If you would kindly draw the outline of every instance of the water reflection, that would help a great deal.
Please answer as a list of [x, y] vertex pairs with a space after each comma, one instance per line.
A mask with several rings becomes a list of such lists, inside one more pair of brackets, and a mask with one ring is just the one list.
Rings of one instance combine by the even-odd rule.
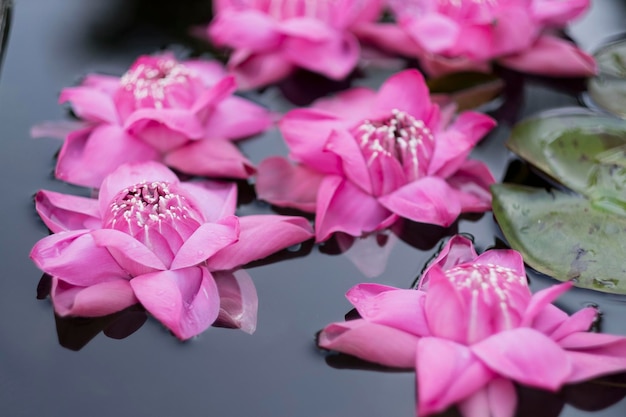
[[[100, 317], [84, 317], [68, 316], [62, 317], [55, 313], [55, 321], [59, 344], [68, 349], [76, 351], [80, 350], [101, 332], [108, 337], [115, 339], [123, 339], [131, 335], [141, 328], [148, 318], [148, 313], [139, 303], [118, 312]], [[239, 329], [251, 335], [256, 329], [258, 305], [258, 298], [255, 286], [251, 278], [245, 270], [239, 269], [232, 271], [216, 271], [212, 273], [217, 286], [220, 297], [220, 309], [218, 317], [212, 326], [216, 327]], [[37, 298], [43, 300], [49, 296], [54, 297], [54, 278], [49, 275], [44, 274], [39, 283], [37, 290]]]
[[[71, 350], [80, 350], [101, 332], [108, 337], [115, 339], [123, 339], [133, 334], [147, 321], [148, 313], [139, 303], [116, 313], [100, 317], [62, 317], [55, 313], [56, 328], [60, 345]], [[255, 333], [257, 322], [258, 300], [257, 292], [252, 279], [245, 269], [237, 269], [232, 271], [213, 271], [212, 275], [217, 285], [220, 297], [220, 309], [219, 316], [212, 326], [233, 329], [239, 329], [250, 334]], [[314, 246], [314, 241], [311, 239], [302, 243], [280, 251], [258, 261], [254, 261], [246, 265], [247, 269], [308, 255]], [[45, 273], [38, 282], [36, 299], [43, 300], [54, 295], [53, 277]]]
[[93, 318], [75, 317], [61, 317], [55, 314], [55, 321], [59, 344], [64, 347], [71, 350], [78, 351], [88, 344], [95, 336], [102, 332], [108, 337], [115, 339], [123, 339], [131, 335], [139, 329], [146, 321], [148, 316], [145, 310], [139, 305], [135, 305], [116, 313], [106, 316]]
[[9, 37], [10, 28], [12, 13], [13, 4], [12, 0], [0, 0], [0, 68], [1, 68], [3, 59], [6, 49]]
[[443, 227], [431, 224], [419, 223], [401, 218], [388, 229], [371, 233], [360, 237], [356, 237], [343, 233], [336, 233], [320, 245], [320, 252], [330, 255], [337, 255], [342, 254], [350, 260], [364, 276], [371, 279], [380, 276], [385, 270], [390, 254], [399, 240], [419, 250], [429, 250], [436, 246], [443, 238], [454, 235], [458, 232], [458, 220], [448, 227]]

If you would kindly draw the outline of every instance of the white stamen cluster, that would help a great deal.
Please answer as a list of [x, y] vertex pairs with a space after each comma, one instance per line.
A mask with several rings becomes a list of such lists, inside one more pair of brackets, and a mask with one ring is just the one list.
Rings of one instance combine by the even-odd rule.
[[[338, 0], [269, 0], [266, 7], [269, 14], [277, 19], [286, 19], [296, 17], [308, 17], [324, 21], [327, 21], [337, 14]], [[362, 7], [359, 1], [358, 5]]]
[[510, 287], [526, 286], [526, 277], [517, 273], [515, 270], [498, 265], [492, 264], [474, 264], [470, 265], [462, 265], [446, 271], [445, 275], [458, 289], [467, 289], [472, 291], [487, 292], [495, 294], [502, 302], [507, 300], [507, 293]]
[[474, 342], [485, 336], [479, 331], [480, 321], [486, 318], [477, 316], [480, 305], [490, 306], [492, 312], [498, 310], [499, 323], [500, 329], [510, 329], [516, 326], [519, 316], [516, 305], [519, 301], [520, 294], [526, 293], [527, 285], [525, 276], [518, 274], [515, 270], [493, 264], [487, 264], [481, 265], [474, 264], [470, 265], [460, 265], [445, 272], [446, 276], [456, 289], [469, 298], [468, 323], [468, 341]]
[[131, 92], [137, 101], [141, 101], [147, 98], [151, 98], [155, 108], [162, 108], [166, 97], [166, 87], [176, 84], [186, 84], [189, 80], [190, 76], [193, 76], [193, 72], [173, 59], [163, 58], [155, 61], [154, 65], [148, 65], [143, 63], [138, 65], [124, 74], [121, 79], [121, 87], [125, 90]]
[[377, 158], [384, 155], [396, 158], [402, 165], [406, 173], [411, 180], [419, 178], [420, 152], [427, 155], [430, 151], [426, 145], [434, 141], [433, 135], [425, 123], [404, 112], [393, 108], [391, 117], [382, 121], [374, 121], [366, 120], [356, 129], [356, 135], [359, 146], [368, 154], [368, 167]]
[[499, 0], [438, 0], [439, 5], [449, 5], [455, 7], [460, 7], [464, 4], [471, 3], [479, 5], [485, 5], [492, 6], [497, 5], [497, 4]]
[[144, 182], [123, 190], [114, 199], [110, 206], [110, 218], [108, 222], [108, 227], [130, 231], [136, 228], [146, 229], [154, 225], [160, 226], [165, 220], [170, 222], [187, 218], [189, 214], [189, 209], [184, 197], [170, 191], [168, 182]]

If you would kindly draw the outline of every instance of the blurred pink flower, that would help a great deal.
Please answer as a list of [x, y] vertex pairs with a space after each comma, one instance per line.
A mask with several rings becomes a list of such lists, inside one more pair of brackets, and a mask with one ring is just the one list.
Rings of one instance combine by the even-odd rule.
[[433, 75], [462, 70], [488, 70], [491, 61], [496, 61], [503, 65], [523, 72], [551, 76], [589, 76], [595, 74], [596, 66], [594, 59], [571, 43], [558, 37], [556, 32], [588, 9], [590, 0], [390, 0], [390, 5], [396, 17], [397, 25], [388, 24], [360, 26], [358, 34], [361, 38], [397, 53], [418, 58], [426, 71]]
[[52, 299], [57, 314], [90, 317], [107, 315], [139, 302], [178, 337], [184, 339], [197, 335], [215, 322], [253, 332], [256, 321], [256, 293], [253, 285], [245, 274], [236, 275], [230, 270], [312, 237], [311, 227], [304, 218], [266, 215], [235, 217], [236, 185], [206, 181], [180, 182], [174, 173], [158, 162], [123, 165], [104, 179], [97, 200], [41, 190], [36, 197], [36, 208], [43, 221], [54, 234], [40, 240], [32, 249], [31, 257], [38, 267], [53, 277]]
[[368, 361], [394, 367], [415, 368], [417, 379], [417, 410], [420, 417], [441, 411], [456, 403], [465, 416], [513, 417], [517, 401], [513, 382], [555, 392], [565, 384], [579, 382], [603, 375], [626, 371], [626, 337], [587, 332], [598, 314], [594, 308], [586, 308], [570, 316], [550, 303], [571, 287], [571, 283], [556, 285], [532, 295], [528, 287], [521, 255], [513, 250], [490, 250], [477, 257], [470, 240], [456, 235], [447, 244], [436, 260], [425, 273], [418, 290], [406, 290], [375, 284], [360, 284], [348, 291], [347, 297], [359, 312], [361, 319], [331, 324], [321, 332], [318, 343], [321, 347], [353, 355]]
[[208, 29], [208, 35], [214, 44], [234, 49], [227, 66], [233, 71], [241, 88], [254, 88], [273, 83], [285, 77], [296, 68], [300, 67], [336, 80], [344, 79], [356, 67], [360, 52], [359, 43], [352, 31], [362, 23], [376, 21], [381, 12], [382, 0], [215, 0], [214, 5], [215, 17]]
[[123, 163], [156, 160], [187, 174], [226, 178], [246, 178], [254, 172], [254, 168], [231, 141], [262, 132], [273, 123], [272, 116], [268, 111], [244, 99], [232, 95], [236, 88], [234, 77], [226, 75], [224, 69], [216, 62], [197, 60], [178, 62], [170, 53], [154, 56], [140, 56], [122, 78], [93, 74], [86, 76], [79, 86], [63, 89], [59, 99], [60, 103], [71, 102], [73, 112], [84, 122], [78, 129], [75, 123], [70, 125], [66, 132], [57, 124], [37, 126], [32, 130], [35, 136], [61, 136], [65, 141], [57, 159], [56, 177], [65, 181], [84, 186], [98, 187], [105, 176]]
[[316, 213], [316, 237], [319, 242], [325, 240], [334, 232], [341, 231], [355, 236], [389, 227], [399, 216], [418, 222], [449, 226], [462, 212], [482, 212], [491, 209], [489, 186], [495, 180], [485, 164], [466, 159], [473, 147], [496, 123], [488, 116], [473, 112], [463, 112], [452, 121], [450, 108], [443, 112], [430, 99], [428, 89], [420, 73], [414, 70], [407, 70], [393, 76], [383, 84], [378, 92], [363, 88], [349, 90], [333, 98], [319, 100], [309, 109], [297, 109], [287, 113], [278, 125], [290, 150], [290, 157], [299, 164], [294, 166], [281, 157], [266, 158], [260, 165], [256, 184], [258, 197], [278, 206], [286, 206]]

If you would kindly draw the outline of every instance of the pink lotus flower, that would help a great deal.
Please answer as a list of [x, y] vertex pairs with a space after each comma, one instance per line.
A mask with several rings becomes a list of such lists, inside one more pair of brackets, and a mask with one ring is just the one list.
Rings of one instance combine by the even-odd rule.
[[420, 417], [441, 411], [457, 403], [465, 416], [512, 416], [516, 406], [516, 395], [513, 382], [555, 392], [564, 385], [626, 370], [626, 337], [587, 332], [598, 314], [594, 308], [586, 308], [570, 316], [550, 303], [572, 286], [570, 282], [554, 286], [532, 295], [528, 287], [521, 255], [513, 250], [490, 250], [477, 257], [470, 241], [460, 236], [454, 236], [449, 242], [433, 264], [427, 269], [417, 290], [406, 290], [375, 284], [360, 284], [348, 291], [347, 297], [359, 312], [361, 319], [328, 325], [320, 334], [319, 345], [324, 348], [346, 353], [373, 362], [393, 367], [415, 368], [417, 377], [417, 410]]
[[450, 123], [452, 115], [448, 108], [444, 113], [430, 99], [428, 89], [420, 73], [414, 70], [407, 70], [393, 76], [383, 84], [378, 93], [364, 88], [351, 89], [333, 98], [320, 100], [310, 109], [297, 109], [288, 113], [280, 123], [280, 129], [290, 149], [290, 155], [299, 165], [293, 166], [283, 158], [270, 158], [260, 163], [256, 186], [258, 197], [278, 206], [286, 206], [316, 213], [316, 235], [318, 242], [327, 239], [333, 232], [340, 231], [356, 236], [388, 227], [401, 216], [417, 222], [448, 226], [463, 212], [480, 212], [491, 209], [489, 185], [495, 181], [485, 164], [466, 159], [473, 147], [496, 124], [490, 117], [474, 112], [464, 112]]
[[358, 34], [361, 38], [397, 53], [418, 58], [426, 71], [433, 75], [462, 70], [488, 70], [491, 61], [496, 61], [503, 65], [523, 72], [552, 76], [591, 76], [597, 71], [594, 59], [571, 43], [556, 36], [555, 32], [583, 13], [589, 7], [589, 0], [392, 0], [390, 4], [398, 22], [397, 26], [389, 24], [383, 25], [370, 24], [359, 28]]
[[[168, 54], [153, 56], [140, 56], [122, 78], [99, 75], [88, 75], [79, 86], [63, 89], [59, 102], [71, 102], [74, 113], [85, 122], [78, 128], [72, 125], [59, 154], [56, 170], [57, 178], [79, 185], [98, 187], [105, 176], [123, 163], [156, 160], [188, 174], [215, 177], [246, 178], [254, 172], [254, 167], [233, 144], [232, 140], [247, 137], [263, 131], [273, 123], [271, 115], [268, 111], [244, 99], [232, 95], [236, 88], [233, 76], [227, 76], [218, 63], [198, 60], [179, 62]], [[37, 136], [60, 134], [56, 125], [35, 128], [32, 133]]]
[[381, 11], [381, 0], [218, 0], [214, 2], [215, 17], [208, 29], [208, 34], [213, 43], [219, 46], [226, 46], [234, 50], [227, 65], [234, 73], [241, 88], [253, 88], [273, 83], [285, 77], [295, 69], [300, 67], [336, 80], [343, 79], [356, 67], [360, 52], [359, 43], [352, 31], [362, 23], [376, 21]]
[[184, 339], [197, 335], [219, 319], [221, 323], [253, 331], [256, 318], [256, 294], [245, 274], [234, 275], [232, 269], [312, 237], [311, 227], [304, 218], [266, 215], [239, 218], [233, 215], [236, 202], [236, 187], [232, 184], [209, 182], [180, 182], [174, 173], [156, 161], [122, 166], [103, 180], [98, 199], [71, 196], [49, 191], [40, 191], [36, 197], [36, 208], [42, 219], [54, 234], [39, 241], [32, 250], [31, 257], [40, 269], [53, 276], [52, 300], [57, 314], [92, 317], [107, 315], [139, 302], [178, 337]]

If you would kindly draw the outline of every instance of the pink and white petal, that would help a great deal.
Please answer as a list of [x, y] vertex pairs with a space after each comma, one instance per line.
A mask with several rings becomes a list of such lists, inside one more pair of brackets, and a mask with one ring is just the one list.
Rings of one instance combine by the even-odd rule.
[[169, 169], [160, 162], [152, 161], [141, 162], [124, 164], [117, 167], [108, 175], [99, 188], [99, 204], [101, 213], [107, 213], [111, 204], [118, 193], [129, 187], [145, 182], [165, 182], [171, 184], [177, 184], [179, 181], [177, 176]]
[[416, 336], [397, 329], [360, 319], [339, 323], [334, 323], [327, 326], [320, 332], [318, 339], [318, 345], [322, 348], [348, 354], [370, 362], [392, 367], [409, 369], [414, 368], [417, 343], [420, 338]]
[[187, 238], [173, 260], [170, 269], [179, 269], [189, 267], [200, 264], [224, 248], [229, 246], [238, 241], [240, 237], [240, 230], [239, 219], [235, 216], [230, 216], [225, 218], [220, 219], [218, 223], [205, 223], [198, 227], [189, 238]]
[[[130, 133], [136, 135], [142, 135], [143, 131], [148, 130], [145, 135], [147, 138], [156, 137], [154, 131], [163, 130], [166, 132], [170, 131], [171, 136], [179, 142], [181, 141], [180, 137], [191, 139], [198, 139], [203, 137], [205, 130], [202, 122], [193, 111], [189, 109], [167, 108], [141, 108], [131, 113], [126, 119], [124, 123], [124, 129]], [[161, 139], [163, 141], [167, 140], [167, 133], [164, 133]]]
[[43, 221], [50, 230], [55, 233], [65, 230], [90, 229], [96, 229], [101, 227], [102, 222], [99, 208], [98, 201], [94, 199], [69, 195], [45, 190], [40, 190], [35, 197], [35, 204], [36, 210]]
[[356, 236], [379, 229], [393, 214], [382, 205], [372, 196], [365, 193], [349, 181], [339, 176], [326, 176], [319, 187], [316, 211], [316, 238], [318, 242], [328, 239], [332, 233], [340, 231]]
[[342, 32], [338, 30], [318, 19], [304, 16], [305, 17], [295, 17], [283, 20], [279, 24], [279, 31], [287, 37], [298, 38], [312, 42], [325, 42], [337, 37]]
[[201, 119], [207, 116], [217, 106], [224, 100], [232, 95], [237, 89], [234, 75], [228, 75], [221, 79], [211, 87], [204, 90], [196, 100], [191, 108], [191, 110], [197, 117]]
[[94, 88], [113, 97], [115, 93], [120, 86], [120, 79], [119, 77], [101, 74], [87, 74], [81, 81], [80, 85], [84, 87]]
[[139, 302], [135, 296], [129, 281], [125, 279], [118, 279], [105, 282], [96, 283], [87, 287], [73, 285], [55, 277], [52, 282], [51, 297], [55, 312], [60, 316], [97, 317], [108, 315], [122, 310]]
[[566, 349], [566, 353], [573, 365], [573, 370], [568, 379], [568, 383], [576, 383], [604, 375], [626, 371], [626, 338], [622, 336], [584, 332], [574, 333], [560, 340], [559, 345]]
[[522, 327], [498, 333], [473, 345], [470, 350], [495, 372], [505, 377], [526, 385], [553, 391], [557, 391], [562, 385], [566, 383], [573, 368], [571, 362], [565, 354], [564, 350], [555, 342], [543, 334], [532, 329]]
[[[322, 74], [337, 81], [345, 78], [357, 67], [360, 51], [359, 41], [350, 33], [329, 28], [315, 19], [289, 19], [293, 25], [286, 34], [284, 26], [280, 29], [287, 35], [282, 47], [285, 57], [298, 66], [314, 72]], [[317, 37], [325, 26], [330, 33], [321, 39]], [[317, 35], [312, 38], [311, 33]]]
[[565, 337], [569, 336], [570, 334], [589, 331], [592, 325], [598, 318], [598, 312], [596, 308], [588, 307], [578, 311], [561, 323], [559, 327], [549, 334], [550, 338], [558, 342]]
[[59, 278], [70, 284], [84, 287], [117, 279], [130, 279], [129, 274], [114, 258], [106, 248], [99, 247], [89, 230], [80, 230], [69, 232], [60, 232], [46, 237], [38, 241], [31, 250], [30, 257], [39, 268], [48, 274]]
[[71, 102], [72, 108], [74, 112], [80, 118], [92, 122], [97, 122], [115, 124], [120, 123], [118, 114], [115, 105], [111, 96], [97, 89], [86, 87], [70, 87], [62, 90], [59, 99], [59, 103]]
[[163, 324], [182, 340], [188, 339], [197, 335], [212, 325], [218, 317], [220, 305], [219, 295], [217, 286], [210, 272], [206, 268], [192, 267], [174, 271], [168, 270], [142, 275], [130, 281], [136, 296], [144, 307]]
[[124, 271], [134, 277], [150, 272], [166, 269], [166, 263], [147, 247], [135, 238], [121, 231], [112, 229], [99, 229], [91, 232], [91, 236], [98, 247], [108, 251], [110, 254]]
[[65, 140], [68, 135], [75, 131], [91, 128], [93, 124], [88, 122], [63, 120], [65, 121], [48, 121], [37, 124], [30, 129], [30, 136], [34, 138], [40, 138], [45, 137]]
[[485, 27], [485, 31], [488, 35], [490, 43], [489, 51], [486, 55], [480, 51], [474, 53], [473, 56], [480, 59], [493, 59], [494, 57], [503, 56], [530, 48], [534, 40], [539, 36], [541, 28], [534, 17], [529, 13], [528, 4], [522, 4], [514, 6], [508, 7], [499, 13], [497, 25], [492, 25], [490, 21]]
[[214, 85], [226, 76], [228, 75], [224, 65], [218, 61], [211, 61], [203, 59], [191, 59], [183, 62], [184, 66], [194, 72], [202, 81], [205, 86], [209, 87]]
[[341, 27], [351, 26], [350, 29], [358, 24], [377, 21], [380, 16], [385, 3], [383, 0], [370, 0], [366, 2], [362, 2], [361, 0], [346, 0], [340, 3], [349, 13], [345, 13], [344, 19], [345, 23], [342, 24]]
[[313, 237], [313, 231], [308, 221], [301, 217], [270, 215], [252, 215], [239, 218], [240, 224], [240, 233], [238, 242], [224, 248], [206, 261], [210, 270], [229, 270], [266, 257], [289, 246], [300, 243]]
[[331, 97], [318, 99], [313, 103], [311, 107], [343, 119], [349, 120], [353, 123], [361, 122], [365, 117], [373, 112], [373, 108], [376, 98], [376, 92], [368, 88], [360, 87], [355, 87]]
[[531, 300], [527, 307], [522, 320], [521, 326], [535, 327], [535, 320], [543, 310], [565, 292], [569, 290], [573, 286], [573, 282], [566, 282], [561, 284], [551, 286], [538, 292], [533, 295]]
[[418, 120], [425, 120], [429, 119], [432, 112], [432, 105], [429, 94], [429, 91], [422, 75], [417, 70], [409, 69], [398, 73], [392, 76], [380, 87], [377, 98], [375, 108], [375, 116], [389, 116], [394, 109], [406, 112]]
[[496, 126], [496, 121], [490, 117], [482, 114], [470, 111], [467, 111], [460, 114], [454, 121], [452, 125], [448, 127], [446, 131], [440, 132], [437, 136], [435, 150], [428, 169], [429, 174], [446, 178], [456, 172], [466, 160], [474, 146], [490, 131]]
[[517, 403], [517, 395], [514, 384], [509, 380], [502, 378], [496, 378], [489, 382], [486, 387], [474, 393], [459, 403], [459, 409], [464, 416], [504, 417], [514, 417]]
[[532, 14], [541, 24], [546, 26], [561, 27], [565, 26], [570, 21], [578, 17], [589, 8], [590, 0], [534, 0], [531, 6]]
[[333, 153], [325, 151], [327, 143], [332, 131], [344, 128], [345, 122], [334, 115], [316, 109], [296, 109], [287, 113], [279, 123], [279, 128], [290, 151], [290, 157], [295, 161], [300, 162], [321, 173], [328, 174], [340, 174], [342, 171], [340, 158]]
[[326, 150], [340, 156], [344, 175], [354, 184], [363, 190], [366, 194], [373, 194], [373, 185], [370, 176], [370, 170], [364, 158], [363, 153], [354, 137], [349, 133], [342, 129], [337, 130], [332, 130], [326, 146]]
[[469, 330], [468, 317], [470, 312], [465, 300], [454, 284], [451, 283], [439, 266], [436, 264], [431, 266], [429, 273], [428, 291], [428, 295], [425, 300], [424, 309], [431, 335], [441, 338], [460, 343], [467, 343]]
[[573, 365], [573, 369], [568, 378], [567, 382], [573, 384], [587, 381], [599, 377], [618, 373], [622, 373], [626, 371], [626, 342], [618, 354], [612, 355], [604, 355], [600, 352], [570, 351], [566, 351], [566, 355]]
[[229, 271], [217, 271], [213, 272], [213, 276], [217, 285], [220, 298], [220, 310], [219, 315], [214, 325], [224, 327], [240, 329], [249, 334], [255, 333], [257, 322], [258, 300], [256, 289], [252, 280], [245, 270], [238, 270], [233, 272]]
[[618, 353], [625, 348], [626, 340], [625, 336], [600, 333], [586, 332], [578, 332], [569, 335], [563, 338], [559, 342], [560, 346], [569, 351], [605, 352], [605, 354]]
[[450, 406], [480, 390], [490, 381], [494, 378], [494, 374], [477, 359], [467, 347], [449, 340], [432, 337], [426, 337], [419, 340], [417, 344], [416, 362], [417, 386], [417, 409], [419, 415], [428, 415], [445, 410]]
[[554, 37], [545, 35], [541, 37], [528, 49], [518, 54], [506, 56], [498, 59], [500, 64], [514, 69], [518, 71], [534, 74], [556, 77], [589, 77], [597, 74], [597, 66], [594, 58], [583, 51], [570, 42]]
[[368, 294], [362, 294], [363, 289], [368, 289], [362, 285], [351, 288], [346, 295], [348, 299], [357, 309], [361, 317], [365, 320], [397, 329], [418, 336], [426, 336], [430, 335], [424, 309], [425, 297], [425, 293], [421, 291], [406, 289], [397, 289], [381, 292], [373, 296], [368, 296]]
[[235, 76], [240, 90], [248, 90], [261, 87], [278, 82], [295, 70], [295, 65], [285, 58], [280, 50], [257, 53], [247, 50], [236, 50], [232, 53], [228, 63], [228, 68]]
[[428, 52], [436, 54], [444, 53], [452, 49], [458, 41], [461, 31], [458, 23], [452, 19], [444, 15], [437, 13], [428, 13], [420, 18], [412, 19], [401, 19], [401, 27]]
[[385, 292], [394, 291], [398, 290], [399, 288], [391, 286], [381, 284], [373, 283], [362, 283], [356, 285], [346, 292], [346, 296], [353, 304], [356, 308], [356, 304], [353, 303], [358, 302], [369, 299], [375, 297], [380, 294]]
[[451, 225], [457, 218], [461, 212], [461, 203], [456, 199], [451, 199], [450, 196], [454, 194], [454, 190], [443, 179], [436, 177], [426, 177], [410, 183], [389, 194], [382, 196], [378, 200], [382, 205], [392, 212], [400, 216], [417, 222], [433, 224], [445, 227]]
[[557, 329], [564, 322], [570, 317], [568, 314], [552, 304], [548, 304], [536, 315], [533, 321], [532, 328], [544, 334], [549, 335]]
[[[473, 263], [476, 265], [484, 265], [488, 266], [492, 265], [496, 265], [500, 267], [510, 269], [518, 277], [526, 278], [526, 272], [522, 255], [517, 251], [509, 249], [494, 249], [492, 250], [488, 250], [477, 256]], [[531, 293], [526, 284], [521, 285], [528, 294], [530, 299]]]
[[313, 213], [316, 207], [316, 201], [319, 187], [325, 175], [301, 165], [292, 165], [287, 159], [280, 157], [271, 157], [262, 161], [258, 168], [255, 187], [258, 198], [280, 207], [289, 207]]
[[454, 235], [449, 239], [433, 261], [425, 270], [420, 280], [418, 289], [425, 288], [430, 280], [429, 275], [429, 271], [435, 264], [443, 271], [445, 271], [461, 264], [472, 261], [478, 256], [474, 248], [472, 241], [466, 237], [461, 235]]
[[235, 213], [237, 198], [237, 185], [231, 182], [206, 181], [184, 182], [178, 183], [178, 189], [184, 192], [185, 197], [191, 206], [195, 208], [198, 212], [203, 213], [203, 220], [206, 222], [215, 222], [224, 217], [232, 215]]
[[214, 108], [206, 122], [207, 129], [206, 136], [212, 138], [223, 138], [231, 140], [244, 138], [261, 133], [273, 125], [275, 115], [270, 112], [266, 109], [248, 100], [238, 97], [233, 96], [225, 99]]
[[208, 29], [208, 34], [214, 44], [218, 46], [227, 46], [233, 49], [245, 49], [253, 51], [265, 51], [272, 50], [278, 47], [282, 38], [281, 34], [278, 32], [276, 22], [268, 15], [259, 11], [251, 9], [238, 11], [226, 10], [219, 12], [211, 23]]
[[389, 52], [398, 54], [409, 57], [418, 57], [423, 51], [417, 42], [410, 37], [408, 33], [395, 23], [363, 23], [354, 27], [353, 31], [362, 44], [370, 44]]
[[202, 140], [193, 141], [166, 154], [163, 161], [169, 166], [188, 174], [212, 177], [225, 178], [234, 178], [245, 179], [251, 176], [255, 171], [254, 165], [246, 158], [232, 142], [224, 139], [200, 139]]
[[161, 159], [154, 149], [138, 139], [126, 133], [121, 127], [112, 125], [101, 125], [94, 128], [74, 132], [68, 136], [61, 149], [59, 154], [55, 172], [56, 178], [75, 184], [90, 187], [99, 188], [103, 179], [123, 163], [147, 161]]
[[492, 206], [492, 202], [490, 186], [496, 182], [488, 166], [481, 161], [471, 160], [466, 160], [459, 169], [447, 179], [448, 184], [453, 188], [455, 197], [461, 205], [461, 212], [482, 212], [491, 210]]

